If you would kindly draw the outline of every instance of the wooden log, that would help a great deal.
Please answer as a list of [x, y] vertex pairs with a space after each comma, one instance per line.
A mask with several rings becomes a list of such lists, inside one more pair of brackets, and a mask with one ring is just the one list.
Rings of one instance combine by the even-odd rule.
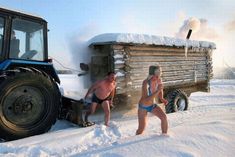
[[[177, 85], [186, 86], [190, 84], [195, 84], [194, 80], [188, 79], [190, 80], [183, 80], [185, 81], [179, 80], [178, 80], [174, 82], [165, 82], [164, 85], [166, 87], [176, 86]], [[201, 79], [198, 79], [196, 83], [207, 81], [207, 79], [199, 78]]]
[[[171, 80], [166, 80], [168, 81], [163, 80], [163, 83], [169, 82], [173, 82], [178, 81], [178, 82], [190, 80], [194, 82], [194, 78], [190, 78], [180, 79], [176, 79], [172, 78]], [[144, 81], [142, 80], [132, 80], [132, 84], [138, 83], [142, 83]], [[207, 80], [207, 77], [198, 77], [197, 80]]]
[[[176, 51], [132, 51], [128, 53], [131, 57], [134, 56], [185, 56], [185, 52], [183, 51], [174, 52]], [[206, 53], [204, 52], [199, 53], [197, 52], [198, 53], [192, 52], [188, 52], [187, 56], [189, 57], [190, 56], [206, 56]]]
[[117, 82], [117, 87], [121, 88], [119, 87], [124, 88], [126, 87], [126, 83], [124, 82], [119, 82], [118, 84]]
[[171, 60], [175, 61], [180, 60], [186, 61], [191, 60], [195, 61], [206, 60], [206, 57], [202, 56], [190, 57], [190, 56], [186, 58], [187, 57], [181, 56], [131, 56], [129, 60], [147, 61], [151, 60], [156, 61], [160, 61]]
[[125, 76], [121, 77], [117, 77], [116, 80], [117, 81], [119, 82], [124, 81], [126, 80]]
[[125, 67], [125, 65], [123, 64], [115, 64], [114, 67], [116, 69], [120, 69]]
[[[201, 65], [203, 66], [197, 66], [196, 68], [187, 66], [177, 67], [163, 67], [162, 69], [163, 73], [166, 72], [172, 72], [177, 71], [175, 72], [180, 71], [192, 71], [196, 70], [196, 71], [200, 69], [200, 71], [206, 71], [208, 70], [205, 66]], [[131, 69], [130, 73], [129, 71], [130, 74], [137, 73], [142, 73], [140, 74], [145, 73], [143, 74], [148, 73], [148, 67], [144, 67], [142, 68], [137, 68]]]
[[[171, 65], [173, 64], [165, 65], [161, 65], [162, 70], [174, 67], [174, 68], [181, 69], [179, 68], [189, 67], [198, 68], [205, 67], [209, 68], [207, 64], [190, 64], [186, 63], [184, 64], [175, 64]], [[144, 65], [140, 63], [140, 64], [131, 65], [129, 66], [133, 69], [136, 69], [149, 68], [150, 65], [151, 67], [151, 64], [147, 65]]]
[[[189, 75], [193, 75], [195, 71], [195, 70], [189, 70], [187, 71], [175, 71], [167, 72], [163, 72], [162, 77], [169, 77], [180, 76]], [[139, 73], [131, 73], [130, 77], [133, 78], [146, 78], [148, 76], [148, 72], [143, 72], [147, 75], [144, 75], [142, 71], [142, 74], [140, 70]], [[208, 73], [207, 71], [203, 70], [196, 70], [196, 73], [198, 75], [203, 75], [201, 74], [207, 75]]]
[[[163, 62], [159, 65], [162, 66], [169, 66], [184, 65], [195, 65], [202, 64], [206, 64], [209, 62], [205, 60], [203, 61], [185, 61], [169, 62]], [[141, 61], [143, 62], [131, 62], [128, 64], [132, 67], [137, 66], [135, 65], [140, 65], [144, 66], [142, 65], [146, 66], [155, 65], [158, 63], [154, 62], [145, 62]]]
[[149, 58], [138, 57], [140, 58], [134, 57], [136, 58], [131, 58], [125, 61], [128, 65], [129, 62], [155, 62], [155, 64], [161, 64], [163, 62], [171, 62], [186, 61], [206, 61], [206, 59], [202, 57], [200, 58], [186, 58], [188, 59], [182, 58], [166, 58], [168, 57], [164, 58], [155, 58], [147, 57]]
[[124, 46], [122, 45], [115, 45], [117, 44], [113, 45], [110, 47], [114, 50], [124, 50]]
[[[184, 51], [184, 47], [174, 47], [158, 46], [129, 46], [128, 49], [131, 50], [138, 50], [147, 51], [151, 50], [154, 51], [158, 50], [159, 51]], [[189, 53], [191, 51], [195, 51], [204, 52], [209, 50], [207, 49], [193, 49], [189, 47], [188, 49]]]
[[186, 60], [183, 64], [183, 61], [172, 61], [174, 62], [170, 61], [172, 62], [150, 62], [152, 63], [144, 62], [125, 62], [124, 64], [125, 66], [129, 66], [133, 68], [149, 67], [150, 66], [154, 65], [158, 65], [162, 67], [166, 67], [179, 66], [196, 66], [205, 65], [203, 66], [208, 67], [212, 66], [210, 65], [205, 61], [191, 62], [193, 61], [187, 62]]
[[[201, 82], [209, 81], [207, 80], [209, 79], [202, 78], [198, 78], [196, 83], [193, 79], [183, 80], [177, 80], [173, 81], [163, 82], [164, 88], [167, 87], [174, 88], [174, 86], [187, 86], [197, 84]], [[141, 88], [142, 86], [142, 82], [140, 81], [138, 82], [136, 82], [132, 83], [131, 89], [132, 88], [133, 90], [136, 86], [136, 88]]]
[[114, 54], [123, 54], [125, 52], [124, 49], [113, 49]]
[[[189, 74], [187, 75], [180, 75], [170, 76], [162, 77], [162, 80], [164, 81], [173, 80], [177, 80], [175, 79], [179, 80], [182, 79], [182, 80], [190, 78], [194, 79], [195, 77], [195, 75], [193, 74]], [[141, 77], [141, 76], [139, 77], [131, 77], [130, 80], [143, 80], [147, 78], [145, 77]], [[196, 78], [204, 77], [205, 78], [209, 76], [205, 73], [202, 74], [198, 74], [197, 73]]]
[[[180, 75], [185, 75], [194, 73], [195, 70], [189, 70], [187, 71], [177, 71], [163, 72], [162, 77], [169, 76], [167, 77], [171, 76]], [[196, 73], [199, 74], [207, 74], [207, 71], [203, 70], [196, 70]]]

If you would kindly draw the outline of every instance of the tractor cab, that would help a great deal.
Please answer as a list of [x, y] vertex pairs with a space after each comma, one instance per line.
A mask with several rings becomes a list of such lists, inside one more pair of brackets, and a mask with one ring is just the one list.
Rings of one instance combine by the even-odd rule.
[[0, 8], [0, 70], [8, 70], [13, 69], [20, 66], [23, 67], [33, 67], [42, 71], [54, 78], [56, 82], [61, 83], [57, 75], [53, 66], [48, 59], [47, 33], [48, 29], [47, 28], [47, 22], [42, 18], [37, 16], [24, 13], [18, 11], [8, 10], [4, 8]]
[[0, 9], [0, 11], [5, 11], [5, 15], [1, 13], [0, 20], [0, 54], [1, 58], [0, 61], [8, 59], [24, 60], [45, 61], [47, 57], [47, 40], [46, 42], [47, 36], [47, 30], [46, 21], [38, 17], [34, 17], [34, 18], [19, 14], [19, 12], [16, 16], [16, 12], [11, 12], [4, 9]]

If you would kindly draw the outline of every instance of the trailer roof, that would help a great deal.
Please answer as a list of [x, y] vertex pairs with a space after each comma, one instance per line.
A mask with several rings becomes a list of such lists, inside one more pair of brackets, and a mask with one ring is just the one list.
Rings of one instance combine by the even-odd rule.
[[162, 36], [149, 35], [143, 34], [117, 33], [108, 33], [104, 34], [101, 34], [94, 37], [88, 41], [89, 46], [101, 45], [114, 44], [126, 44], [131, 45], [129, 44], [139, 45], [144, 44], [142, 45], [147, 45], [166, 46], [170, 46], [183, 47], [187, 46], [188, 47], [203, 48], [207, 48], [216, 49], [216, 44], [212, 42], [205, 41], [187, 40], [175, 38], [168, 37]]

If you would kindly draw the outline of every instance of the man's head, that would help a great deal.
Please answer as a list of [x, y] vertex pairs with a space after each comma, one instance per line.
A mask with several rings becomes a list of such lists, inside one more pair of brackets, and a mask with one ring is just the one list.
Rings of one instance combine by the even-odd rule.
[[161, 69], [162, 68], [158, 65], [154, 66], [150, 66], [149, 69], [149, 75], [152, 75], [160, 77], [161, 75], [161, 71], [162, 73]]
[[107, 77], [110, 82], [112, 82], [116, 80], [116, 76], [115, 72], [108, 72]]

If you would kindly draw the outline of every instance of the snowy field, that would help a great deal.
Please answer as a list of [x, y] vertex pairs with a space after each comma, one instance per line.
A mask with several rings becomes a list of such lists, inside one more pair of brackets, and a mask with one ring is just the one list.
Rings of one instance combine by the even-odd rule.
[[[213, 80], [211, 83], [211, 93], [193, 93], [190, 98], [190, 106], [188, 111], [168, 114], [169, 126], [169, 137], [161, 136], [160, 124], [160, 120], [149, 114], [148, 125], [144, 134], [139, 136], [135, 136], [135, 132], [137, 128], [137, 116], [135, 115], [120, 118], [112, 118], [110, 127], [103, 126], [102, 119], [96, 125], [86, 128], [80, 128], [66, 121], [58, 121], [49, 133], [10, 142], [0, 143], [0, 156], [8, 157], [21, 156], [33, 157], [42, 156], [79, 156], [120, 157], [124, 156], [133, 157], [175, 157], [205, 157], [231, 157], [235, 156], [235, 80]], [[67, 85], [65, 83], [64, 88], [65, 95], [76, 95], [75, 87], [66, 89]]]

